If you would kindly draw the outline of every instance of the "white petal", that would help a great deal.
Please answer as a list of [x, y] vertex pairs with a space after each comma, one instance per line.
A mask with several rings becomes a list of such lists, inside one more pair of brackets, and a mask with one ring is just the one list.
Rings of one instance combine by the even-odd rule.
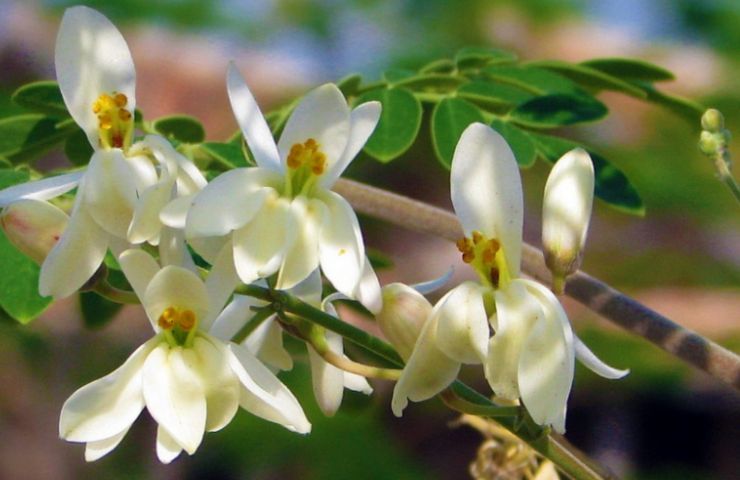
[[229, 347], [232, 354], [230, 360], [232, 368], [237, 375], [243, 387], [241, 391], [240, 405], [249, 412], [266, 420], [281, 424], [286, 428], [297, 433], [310, 433], [311, 426], [296, 398], [285, 385], [244, 347], [232, 343]]
[[148, 253], [139, 249], [128, 249], [119, 256], [118, 261], [124, 274], [131, 285], [134, 291], [139, 298], [144, 298], [147, 287], [155, 275], [161, 269], [156, 260]]
[[526, 283], [529, 291], [536, 296], [540, 303], [544, 314], [543, 319], [535, 324], [523, 347], [519, 365], [519, 385], [522, 401], [535, 422], [541, 425], [551, 425], [558, 433], [565, 432], [565, 414], [568, 396], [572, 385], [574, 369], [574, 356], [573, 335], [566, 315], [557, 299], [547, 288], [533, 281], [521, 280]]
[[258, 166], [279, 173], [283, 173], [277, 146], [267, 123], [263, 116], [257, 103], [243, 78], [233, 62], [229, 62], [227, 73], [227, 89], [233, 112]]
[[[321, 410], [326, 416], [333, 416], [339, 408], [342, 400], [344, 388], [344, 371], [328, 363], [309, 345], [308, 350], [311, 369], [312, 384], [314, 395]], [[342, 337], [336, 333], [327, 331], [326, 334], [326, 341], [330, 350], [339, 356], [343, 356], [343, 346]]]
[[195, 338], [192, 349], [197, 353], [200, 363], [200, 376], [204, 384], [207, 406], [206, 430], [210, 432], [219, 430], [226, 426], [233, 418], [239, 408], [240, 386], [237, 376], [233, 373], [229, 361], [230, 355], [226, 343], [207, 335], [203, 335]]
[[109, 453], [118, 446], [125, 436], [129, 429], [127, 427], [125, 430], [109, 438], [97, 441], [89, 442], [86, 445], [84, 457], [87, 462], [92, 462], [101, 458]]
[[318, 307], [322, 304], [322, 280], [319, 268], [317, 268], [305, 279], [290, 289], [290, 293], [296, 296], [303, 301], [313, 306]]
[[48, 254], [41, 267], [39, 283], [39, 293], [43, 296], [52, 296], [57, 299], [67, 297], [76, 291], [90, 279], [103, 261], [108, 245], [109, 235], [93, 220], [85, 209], [78, 209], [71, 217], [67, 227], [59, 240]]
[[374, 101], [361, 104], [351, 111], [350, 116], [350, 131], [347, 144], [339, 160], [330, 167], [320, 179], [320, 185], [326, 188], [330, 188], [360, 151], [363, 147], [374, 130], [380, 118], [381, 110], [381, 106], [380, 102]]
[[36, 181], [16, 185], [0, 190], [0, 208], [21, 199], [47, 200], [61, 195], [75, 188], [84, 174], [84, 172], [75, 172], [67, 174], [46, 178]]
[[151, 240], [159, 236], [162, 226], [160, 219], [160, 213], [169, 202], [173, 192], [174, 183], [174, 179], [171, 181], [158, 183], [145, 190], [141, 195], [135, 207], [132, 220], [127, 235], [129, 241], [136, 244]]
[[182, 449], [172, 436], [168, 434], [166, 430], [160, 425], [158, 425], [156, 440], [156, 451], [158, 459], [165, 464], [169, 464], [182, 453]]
[[542, 320], [544, 314], [537, 298], [528, 292], [520, 280], [513, 280], [506, 288], [495, 292], [496, 313], [495, 318], [495, 333], [489, 343], [488, 357], [485, 363], [485, 371], [486, 377], [493, 391], [500, 397], [511, 400], [517, 400], [520, 396], [518, 382], [519, 362], [522, 352], [523, 345], [537, 322]]
[[348, 202], [336, 193], [329, 191], [325, 191], [321, 198], [329, 210], [320, 232], [319, 245], [319, 252], [321, 268], [327, 278], [338, 291], [350, 297], [354, 294], [361, 277], [364, 265], [365, 251], [357, 217]]
[[626, 369], [623, 370], [614, 368], [608, 365], [598, 358], [578, 337], [574, 335], [573, 338], [574, 339], [575, 355], [578, 360], [591, 371], [604, 378], [611, 379], [619, 379], [629, 374], [630, 370]]
[[344, 375], [344, 385], [347, 389], [368, 395], [373, 394], [373, 389], [365, 377], [345, 371], [343, 377]]
[[[138, 191], [142, 191], [158, 182], [158, 173], [148, 153], [145, 149], [146, 145], [141, 142], [139, 142], [130, 147], [126, 154], [126, 159], [133, 175], [134, 182]], [[141, 153], [136, 151], [141, 149]]]
[[46, 257], [62, 235], [67, 226], [69, 218], [66, 213], [54, 205], [46, 201], [31, 199], [21, 199], [9, 205], [0, 211], [0, 225], [8, 240], [18, 249], [38, 264], [42, 264]]
[[[161, 266], [172, 265], [180, 266], [197, 273], [198, 269], [185, 242], [184, 231], [165, 226], [160, 230], [158, 241], [159, 259]], [[148, 241], [153, 244], [153, 240]]]
[[126, 238], [132, 220], [137, 197], [136, 186], [133, 180], [132, 170], [120, 150], [116, 149], [108, 151], [96, 151], [89, 164], [84, 183], [84, 202], [91, 216], [103, 229], [118, 237]]
[[191, 238], [187, 240], [188, 245], [192, 247], [194, 251], [210, 264], [214, 264], [222, 250], [224, 245], [230, 240], [231, 234], [217, 237], [197, 238]]
[[175, 198], [165, 205], [159, 213], [159, 219], [163, 224], [172, 228], [181, 229], [185, 229], [187, 216], [196, 194], [192, 194]]
[[205, 285], [208, 293], [210, 308], [209, 315], [200, 322], [200, 329], [204, 331], [209, 331], [216, 317], [220, 314], [229, 298], [240, 281], [234, 266], [233, 251], [233, 245], [229, 242], [224, 246], [216, 259], [206, 280]]
[[224, 235], [247, 224], [260, 209], [265, 199], [273, 192], [273, 188], [266, 188], [278, 181], [274, 172], [259, 168], [243, 168], [229, 171], [220, 175], [210, 182], [194, 199], [187, 217], [186, 232], [186, 238], [218, 236]]
[[451, 266], [446, 273], [439, 277], [431, 280], [410, 285], [408, 286], [423, 295], [431, 294], [439, 289], [447, 283], [452, 277], [454, 273], [454, 267]]
[[249, 296], [239, 295], [234, 295], [233, 299], [219, 315], [214, 321], [209, 331], [210, 335], [227, 342], [253, 317], [255, 312], [251, 310], [251, 306], [260, 306], [266, 303], [262, 301]]
[[345, 98], [336, 86], [332, 84], [325, 84], [309, 92], [299, 103], [289, 118], [281, 135], [278, 145], [282, 167], [284, 172], [288, 154], [293, 144], [303, 144], [309, 139], [314, 139], [318, 144], [320, 149], [326, 156], [326, 170], [332, 170], [334, 164], [338, 162], [347, 144], [350, 131], [350, 112]]
[[135, 73], [133, 61], [125, 41], [119, 31], [105, 16], [90, 8], [78, 6], [67, 9], [64, 14], [56, 40], [55, 63], [57, 79], [66, 105], [75, 121], [87, 134], [90, 142], [94, 149], [98, 149], [98, 120], [92, 109], [94, 103], [101, 94], [117, 92], [125, 94], [128, 99], [127, 109], [132, 113], [135, 108]]
[[209, 313], [209, 299], [205, 285], [198, 276], [191, 271], [181, 267], [169, 265], [158, 271], [149, 283], [141, 300], [144, 307], [151, 321], [155, 323], [166, 308], [172, 307], [191, 310], [200, 322]]
[[92, 442], [106, 440], [125, 432], [138, 416], [144, 405], [141, 382], [141, 371], [147, 357], [157, 343], [157, 339], [152, 339], [139, 347], [119, 368], [106, 376], [84, 386], [71, 395], [63, 405], [59, 423], [59, 436], [71, 442]]
[[243, 345], [261, 361], [267, 365], [278, 370], [291, 370], [293, 366], [293, 359], [283, 345], [283, 328], [276, 322], [275, 317], [271, 317], [258, 326], [244, 341]]
[[391, 407], [395, 416], [400, 417], [407, 405], [409, 400], [419, 402], [433, 397], [449, 386], [456, 378], [460, 369], [460, 363], [453, 360], [436, 347], [437, 339], [437, 316], [434, 311], [424, 326], [400, 378], [394, 388]]
[[369, 259], [365, 256], [360, 280], [353, 293], [352, 297], [358, 301], [375, 316], [382, 310], [383, 304], [381, 289], [378, 278], [373, 269]]
[[523, 207], [523, 198], [520, 174], [514, 155], [503, 137], [486, 125], [474, 123], [464, 131], [456, 147], [451, 168], [451, 195], [453, 206], [467, 236], [474, 230], [478, 230], [486, 236], [498, 239], [504, 251], [510, 275], [515, 278], [519, 275], [522, 243]]
[[142, 379], [143, 393], [147, 408], [152, 416], [182, 448], [190, 454], [194, 453], [200, 444], [205, 430], [207, 411], [205, 392], [199, 373], [200, 360], [193, 348], [171, 347], [165, 343], [161, 343], [149, 354], [144, 365]]
[[314, 199], [310, 200], [301, 194], [293, 200], [290, 206], [292, 223], [296, 232], [296, 237], [294, 243], [286, 255], [279, 273], [276, 288], [282, 290], [291, 288], [307, 278], [319, 265], [319, 230], [327, 214], [327, 208], [321, 201]]
[[278, 196], [273, 190], [252, 221], [245, 226], [234, 232], [233, 237], [235, 266], [240, 278], [245, 283], [250, 283], [259, 278], [265, 278], [278, 271], [287, 252], [295, 238], [295, 227], [292, 222], [289, 201]]
[[440, 300], [440, 307], [437, 311], [438, 323], [436, 335], [437, 339], [437, 345], [447, 356], [461, 363], [474, 364], [479, 364], [485, 361], [487, 355], [489, 335], [488, 316], [485, 310], [482, 294], [482, 287], [474, 282], [465, 282], [451, 291]]

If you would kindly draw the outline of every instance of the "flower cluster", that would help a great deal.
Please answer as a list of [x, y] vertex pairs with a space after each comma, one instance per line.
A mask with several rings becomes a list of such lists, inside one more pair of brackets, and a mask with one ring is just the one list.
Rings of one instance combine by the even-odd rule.
[[[479, 364], [497, 398], [522, 402], [536, 423], [564, 431], [566, 406], [576, 357], [606, 378], [618, 378], [626, 373], [604, 365], [575, 337], [559, 301], [549, 289], [521, 275], [523, 205], [521, 183], [515, 157], [503, 138], [488, 126], [474, 123], [462, 134], [452, 162], [451, 197], [465, 234], [457, 246], [480, 280], [461, 283], [433, 306], [423, 296], [431, 286], [413, 288], [399, 283], [381, 287], [367, 257], [357, 217], [349, 203], [330, 189], [376, 129], [382, 109], [377, 101], [350, 107], [337, 86], [328, 83], [311, 91], [296, 105], [277, 142], [242, 76], [233, 63], [227, 67], [226, 84], [232, 108], [256, 166], [230, 170], [208, 182], [195, 164], [161, 135], [138, 135], [135, 119], [135, 70], [129, 49], [118, 30], [101, 14], [83, 6], [66, 10], [55, 45], [57, 79], [69, 113], [86, 134], [94, 153], [83, 170], [0, 190], [1, 226], [18, 248], [41, 265], [40, 294], [60, 299], [96, 282], [105, 257], [112, 253], [149, 318], [154, 334], [114, 372], [75, 391], [63, 406], [60, 421], [60, 437], [86, 444], [85, 459], [96, 460], [116, 447], [145, 406], [158, 425], [156, 448], [160, 461], [169, 463], [183, 451], [193, 455], [207, 431], [217, 431], [229, 423], [239, 408], [302, 434], [312, 429], [298, 401], [275, 373], [292, 368], [293, 360], [281, 343], [286, 320], [278, 317], [266, 302], [238, 293], [239, 284], [254, 284], [284, 291], [336, 317], [335, 299], [355, 300], [376, 316], [379, 326], [407, 363], [395, 387], [391, 409], [400, 416], [409, 400], [421, 401], [440, 393], [456, 378], [462, 364]], [[574, 149], [555, 165], [545, 191], [543, 234], [547, 263], [559, 283], [577, 269], [585, 239], [593, 193], [593, 169], [588, 153]], [[373, 390], [363, 376], [340, 369], [327, 358], [350, 360], [344, 355], [342, 336], [312, 324], [300, 331], [321, 341], [307, 344], [315, 396], [322, 411], [331, 416], [339, 409], [345, 387], [368, 394]], [[54, 200], [76, 189], [69, 216]], [[322, 299], [322, 273], [336, 292]], [[210, 267], [195, 263], [190, 251], [195, 251]]]

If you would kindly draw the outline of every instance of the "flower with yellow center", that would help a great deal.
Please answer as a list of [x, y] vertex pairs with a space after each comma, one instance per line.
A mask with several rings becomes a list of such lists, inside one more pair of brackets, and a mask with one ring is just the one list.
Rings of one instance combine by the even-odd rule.
[[205, 431], [218, 431], [229, 423], [240, 406], [251, 413], [298, 433], [308, 433], [311, 427], [295, 397], [281, 381], [246, 348], [215, 336], [210, 332], [213, 326], [224, 321], [221, 317], [228, 314], [229, 309], [222, 309], [230, 290], [224, 296], [224, 282], [230, 283], [232, 274], [223, 262], [215, 266], [204, 283], [195, 272], [180, 266], [169, 265], [162, 267], [148, 254], [140, 250], [127, 250], [119, 258], [122, 269], [140, 299], [156, 335], [140, 347], [114, 372], [79, 389], [64, 403], [60, 419], [60, 436], [68, 441], [86, 443], [85, 460], [93, 461], [107, 454], [119, 444], [144, 407], [158, 423], [156, 449], [160, 462], [169, 463], [183, 451], [193, 454], [201, 443]]
[[188, 204], [181, 204], [181, 219], [188, 208], [186, 221], [169, 223], [173, 226], [184, 226], [187, 239], [229, 236], [233, 243], [235, 267], [245, 284], [277, 273], [277, 289], [289, 289], [305, 279], [318, 267], [338, 291], [361, 302], [373, 312], [380, 309], [380, 289], [362, 290], [361, 281], [364, 269], [369, 268], [356, 215], [346, 200], [329, 189], [363, 146], [379, 119], [381, 105], [377, 102], [364, 103], [351, 111], [339, 88], [329, 83], [308, 93], [295, 108], [276, 144], [255, 100], [235, 66], [230, 64], [227, 76], [227, 87], [233, 110], [258, 167], [235, 169], [220, 175]]

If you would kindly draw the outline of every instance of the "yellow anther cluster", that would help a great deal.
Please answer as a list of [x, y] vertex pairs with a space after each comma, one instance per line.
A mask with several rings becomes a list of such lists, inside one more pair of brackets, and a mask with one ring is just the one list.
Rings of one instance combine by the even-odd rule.
[[92, 111], [95, 113], [98, 119], [100, 130], [100, 140], [103, 147], [108, 148], [123, 148], [125, 144], [130, 137], [132, 130], [132, 114], [126, 107], [128, 103], [127, 95], [120, 93], [115, 93], [111, 95], [103, 93], [93, 104]]
[[320, 175], [324, 173], [326, 165], [326, 155], [319, 150], [319, 145], [314, 138], [310, 138], [302, 144], [294, 144], [291, 148], [287, 158], [287, 163], [288, 167], [295, 170], [304, 166], [308, 167], [313, 174]]
[[196, 326], [196, 317], [193, 311], [188, 309], [180, 310], [174, 307], [170, 306], [163, 311], [158, 320], [159, 327], [165, 330], [171, 330], [176, 327], [178, 327], [186, 333]]
[[494, 238], [489, 239], [485, 237], [479, 231], [472, 231], [472, 238], [465, 237], [460, 239], [456, 243], [458, 249], [462, 254], [462, 260], [470, 265], [485, 276], [494, 286], [498, 286], [500, 274], [500, 270], [497, 261], [497, 256], [501, 246], [499, 241]]

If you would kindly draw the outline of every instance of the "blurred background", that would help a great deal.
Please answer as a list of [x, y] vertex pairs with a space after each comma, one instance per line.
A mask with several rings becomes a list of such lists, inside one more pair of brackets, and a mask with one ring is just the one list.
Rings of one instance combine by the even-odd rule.
[[[129, 42], [137, 70], [137, 103], [148, 119], [172, 113], [192, 114], [204, 122], [209, 140], [223, 140], [236, 130], [224, 88], [225, 64], [234, 58], [266, 111], [320, 83], [358, 72], [371, 80], [390, 67], [416, 67], [468, 45], [494, 46], [514, 50], [523, 60], [558, 59], [577, 61], [606, 56], [634, 56], [671, 69], [678, 79], [663, 88], [720, 109], [736, 137], [740, 137], [740, 3], [735, 0], [516, 0], [504, 1], [236, 0], [86, 1], [114, 21]], [[376, 382], [372, 398], [349, 393], [335, 418], [323, 419], [311, 394], [307, 368], [300, 363], [283, 377], [300, 399], [314, 426], [311, 436], [300, 437], [242, 412], [224, 431], [207, 435], [196, 457], [182, 457], [169, 466], [159, 465], [154, 452], [155, 425], [145, 412], [115, 452], [94, 464], [84, 464], [82, 446], [58, 440], [57, 423], [61, 404], [76, 388], [115, 369], [151, 332], [137, 308], [123, 308], [105, 329], [84, 328], [75, 298], [59, 302], [28, 327], [0, 321], [0, 479], [141, 478], [306, 479], [381, 478], [465, 479], [483, 437], [472, 428], [450, 425], [456, 417], [436, 400], [411, 405], [402, 419], [393, 418], [389, 407], [391, 384]], [[628, 175], [648, 207], [644, 219], [620, 213], [597, 201], [583, 268], [678, 322], [738, 352], [740, 340], [740, 209], [696, 147], [697, 127], [658, 108], [618, 94], [602, 94], [612, 114], [599, 124], [562, 132], [593, 145]], [[607, 381], [579, 368], [569, 406], [567, 438], [621, 476], [636, 479], [736, 479], [740, 468], [740, 398], [736, 392], [678, 362], [643, 340], [629, 336], [570, 301], [565, 304], [580, 336], [605, 360], [632, 373], [621, 381]], [[78, 2], [0, 0], [0, 109], [12, 109], [8, 96], [23, 82], [54, 78], [54, 40], [63, 9]], [[389, 255], [395, 266], [380, 272], [382, 281], [418, 282], [438, 275], [455, 265], [455, 283], [470, 276], [453, 245], [362, 217], [367, 243]], [[413, 149], [389, 166], [361, 156], [352, 166], [349, 176], [449, 208], [448, 174], [435, 160], [424, 125]], [[541, 162], [523, 172], [526, 198], [525, 239], [539, 245], [541, 194], [548, 168]]]

